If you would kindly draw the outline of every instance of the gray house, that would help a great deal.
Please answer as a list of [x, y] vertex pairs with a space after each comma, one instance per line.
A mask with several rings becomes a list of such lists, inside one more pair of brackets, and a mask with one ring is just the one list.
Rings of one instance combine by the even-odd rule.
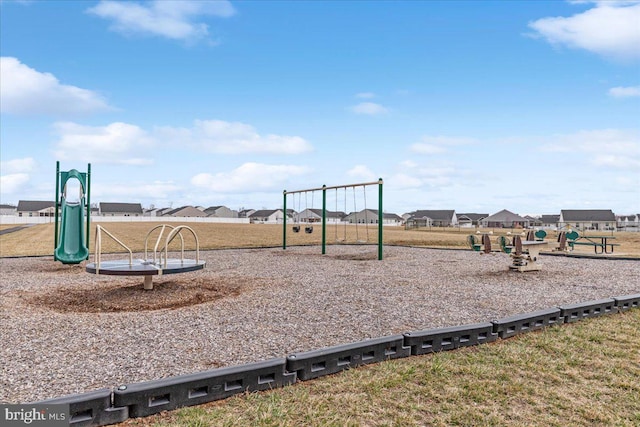
[[[320, 222], [322, 221], [322, 209], [305, 209], [299, 213], [294, 213], [293, 218], [296, 222], [303, 222], [307, 223]], [[337, 211], [330, 211], [328, 210], [325, 212], [326, 216], [326, 221], [329, 223], [338, 223], [342, 221], [346, 216], [345, 212]]]
[[101, 202], [99, 205], [99, 216], [143, 216], [143, 211], [142, 207], [140, 203], [110, 203]]
[[211, 217], [230, 218], [238, 218], [238, 212], [230, 209], [224, 206], [213, 206], [203, 210], [207, 215]]
[[191, 206], [184, 206], [177, 208], [166, 211], [161, 216], [184, 217], [205, 217], [208, 215], [201, 210], [195, 207]]
[[17, 208], [17, 212], [18, 216], [23, 217], [53, 217], [55, 214], [55, 201], [25, 201], [19, 200]]
[[617, 217], [617, 228], [622, 231], [638, 231], [640, 226], [640, 214], [633, 215], [622, 215]]
[[616, 230], [616, 218], [614, 213], [610, 210], [561, 210], [559, 222], [559, 227], [574, 228], [581, 230]]
[[481, 220], [489, 216], [489, 214], [479, 213], [461, 213], [457, 214], [456, 213], [458, 225], [462, 227], [468, 227], [479, 226]]
[[6, 204], [0, 204], [0, 215], [5, 216], [15, 216], [17, 212], [17, 207], [12, 205]]
[[282, 222], [284, 217], [284, 213], [282, 209], [276, 209], [274, 210], [258, 210], [248, 216], [251, 223], [277, 223]]
[[504, 209], [494, 214], [487, 217], [480, 221], [482, 227], [491, 228], [528, 228], [530, 225], [530, 221], [523, 217]]
[[541, 217], [542, 227], [545, 228], [554, 229], [558, 227], [558, 223], [560, 219], [560, 215], [544, 215], [544, 213]]
[[419, 211], [412, 212], [406, 222], [406, 228], [431, 227], [429, 226], [440, 227], [449, 227], [457, 224], [457, 216], [454, 210], [417, 210]]
[[[351, 224], [379, 224], [379, 211], [375, 209], [365, 209], [358, 212], [353, 212], [345, 216], [345, 217], [341, 220]], [[400, 225], [403, 220], [401, 217], [393, 213], [383, 213], [382, 218], [382, 224], [395, 225]]]

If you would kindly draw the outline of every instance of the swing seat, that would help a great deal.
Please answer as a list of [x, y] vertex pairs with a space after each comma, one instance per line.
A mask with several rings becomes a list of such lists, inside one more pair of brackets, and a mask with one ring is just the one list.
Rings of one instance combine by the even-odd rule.
[[293, 226], [292, 228], [293, 232], [298, 233], [300, 230], [300, 226]]
[[305, 229], [305, 233], [310, 234], [313, 232], [313, 227], [311, 226], [306, 226]]

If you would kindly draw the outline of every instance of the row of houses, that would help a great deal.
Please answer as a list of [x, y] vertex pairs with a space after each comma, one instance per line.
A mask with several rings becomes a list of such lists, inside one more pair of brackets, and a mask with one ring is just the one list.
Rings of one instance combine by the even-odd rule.
[[574, 228], [580, 230], [599, 230], [604, 231], [621, 230], [636, 231], [640, 230], [640, 214], [620, 216], [616, 216], [611, 210], [563, 210], [557, 215], [543, 215], [539, 217], [521, 216], [505, 209], [491, 215], [480, 213], [457, 213], [453, 210], [420, 210], [405, 215], [405, 228], [436, 227], [446, 227], [450, 226], [467, 227], [500, 228], [547, 228], [551, 229]]
[[[383, 212], [381, 219], [378, 211], [373, 209], [365, 209], [357, 212], [326, 211], [326, 219], [328, 223], [378, 224], [380, 220], [384, 225], [403, 225], [407, 228], [440, 227], [526, 228], [536, 227], [553, 229], [572, 228], [583, 230], [617, 230], [640, 231], [640, 214], [616, 216], [611, 210], [561, 210], [559, 215], [543, 215], [539, 217], [522, 216], [504, 209], [493, 214], [477, 213], [458, 213], [454, 210], [419, 210], [401, 215]], [[233, 210], [224, 206], [213, 206], [206, 208], [199, 206], [184, 206], [176, 208], [143, 209], [140, 203], [113, 203], [101, 202], [91, 207], [91, 215], [105, 217], [203, 217], [226, 218], [246, 218], [253, 223], [280, 223], [286, 218], [287, 222], [313, 223], [322, 221], [322, 209], [308, 209], [298, 212], [289, 208], [286, 213], [281, 209], [259, 210], [249, 209]], [[18, 206], [0, 205], [0, 215], [16, 215], [22, 217], [49, 217], [55, 215], [55, 201], [19, 201]]]
[[[285, 216], [283, 209], [262, 210], [246, 209], [236, 211], [224, 206], [214, 206], [207, 208], [196, 206], [184, 206], [176, 208], [143, 209], [140, 203], [113, 203], [101, 202], [91, 207], [91, 217], [203, 217], [226, 218], [246, 218], [255, 223], [281, 223]], [[55, 213], [55, 201], [19, 201], [18, 206], [0, 205], [0, 215], [16, 215], [20, 217], [53, 217]], [[338, 222], [378, 224], [379, 215], [377, 210], [367, 209], [347, 214], [343, 212], [326, 212], [328, 222]], [[311, 223], [322, 221], [322, 209], [306, 209], [300, 213], [288, 208], [286, 217], [287, 221]], [[403, 219], [395, 214], [383, 213], [383, 223], [393, 225], [402, 225]]]
[[[208, 208], [188, 206], [183, 206], [178, 208], [148, 209], [143, 209], [140, 203], [108, 203], [104, 202], [91, 206], [91, 216], [113, 217], [117, 216], [128, 217], [159, 217], [163, 216], [184, 217], [205, 217], [238, 218], [239, 213], [224, 206], [213, 206]], [[18, 206], [4, 205], [0, 205], [0, 215], [16, 215], [20, 217], [51, 217], [55, 215], [55, 202], [51, 201], [19, 201]]]

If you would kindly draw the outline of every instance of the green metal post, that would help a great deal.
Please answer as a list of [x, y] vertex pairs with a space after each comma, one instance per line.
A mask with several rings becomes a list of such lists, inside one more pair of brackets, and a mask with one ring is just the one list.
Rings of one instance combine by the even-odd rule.
[[326, 185], [323, 185], [322, 188], [322, 254], [326, 254]]
[[[90, 192], [91, 170], [91, 163], [88, 164], [86, 184], [87, 188], [86, 187], [87, 195], [87, 206], [86, 208], [87, 212], [86, 233], [86, 246], [89, 250], [90, 240], [90, 233], [91, 211]], [[87, 259], [89, 259], [89, 255], [87, 255]]]
[[54, 260], [56, 260], [55, 250], [57, 249], [58, 243], [58, 214], [59, 192], [59, 160], [56, 163], [56, 188], [55, 203], [54, 201], [55, 207], [55, 220], [54, 243]]
[[286, 227], [287, 209], [287, 205], [286, 201], [287, 197], [287, 193], [285, 189], [283, 192], [283, 206], [284, 210], [283, 227], [283, 250], [286, 249]]
[[383, 260], [383, 218], [384, 215], [383, 210], [383, 181], [381, 177], [378, 182], [379, 189], [378, 204], [379, 219], [378, 234], [378, 260]]

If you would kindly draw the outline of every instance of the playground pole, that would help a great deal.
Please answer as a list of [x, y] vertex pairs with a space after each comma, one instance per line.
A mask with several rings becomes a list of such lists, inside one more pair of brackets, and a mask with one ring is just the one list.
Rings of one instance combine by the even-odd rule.
[[54, 243], [54, 260], [56, 260], [55, 250], [57, 249], [58, 243], [58, 219], [59, 215], [58, 208], [59, 186], [59, 160], [56, 163], [56, 188], [55, 203], [54, 201], [55, 207], [55, 220]]
[[[286, 249], [286, 227], [287, 207], [287, 192], [285, 189], [283, 192], [283, 207], [284, 211], [283, 224], [283, 250]], [[294, 204], [294, 209], [295, 207], [295, 202]]]
[[[87, 212], [86, 229], [86, 246], [88, 250], [90, 241], [90, 232], [91, 212], [90, 191], [91, 185], [90, 187], [91, 175], [91, 165], [89, 162], [88, 166], [86, 183], [87, 187], [87, 204], [86, 208]], [[87, 255], [87, 259], [89, 259], [89, 255]]]
[[380, 177], [378, 182], [379, 186], [378, 207], [379, 216], [378, 233], [378, 261], [383, 259], [383, 217], [384, 216], [383, 209], [383, 181]]
[[326, 254], [326, 185], [323, 185], [322, 188], [322, 255]]

